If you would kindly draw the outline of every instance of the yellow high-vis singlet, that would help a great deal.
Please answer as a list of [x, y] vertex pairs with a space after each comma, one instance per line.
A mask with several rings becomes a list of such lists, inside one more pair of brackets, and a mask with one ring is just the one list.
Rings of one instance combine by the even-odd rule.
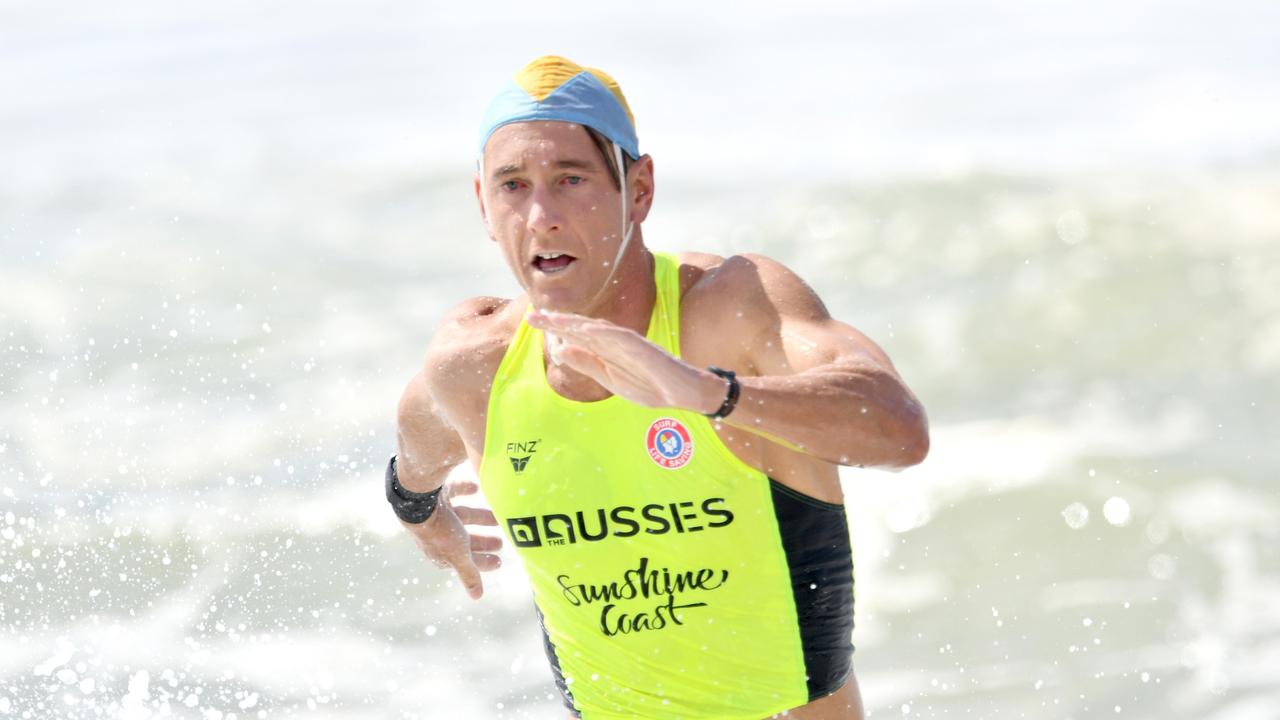
[[[556, 393], [546, 379], [542, 333], [522, 322], [496, 373], [489, 402], [484, 454], [479, 475], [485, 496], [528, 572], [554, 677], [567, 705], [583, 718], [703, 718], [757, 720], [836, 691], [849, 675], [852, 649], [853, 581], [848, 528], [843, 506], [822, 502], [786, 487], [742, 462], [724, 445], [705, 416], [686, 410], [642, 407], [615, 395], [597, 402], [575, 402]], [[646, 337], [679, 358], [679, 264], [672, 256], [655, 253], [656, 299]]]

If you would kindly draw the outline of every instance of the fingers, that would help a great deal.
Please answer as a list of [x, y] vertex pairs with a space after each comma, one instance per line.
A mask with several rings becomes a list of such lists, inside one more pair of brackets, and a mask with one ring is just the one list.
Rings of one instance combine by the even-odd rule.
[[635, 402], [646, 404], [646, 397], [661, 388], [659, 382], [653, 377], [639, 374], [625, 362], [612, 361], [608, 362], [592, 351], [570, 345], [560, 352], [562, 361], [573, 369], [589, 377], [605, 387]]
[[[667, 351], [654, 344], [638, 332], [597, 319], [536, 309], [528, 315], [530, 325], [544, 330], [553, 359], [557, 364], [565, 363], [608, 387], [608, 375], [631, 363], [651, 364], [661, 356], [671, 357]], [[582, 352], [595, 356], [593, 360]], [[634, 377], [635, 372], [627, 372]]]
[[577, 346], [566, 346], [560, 352], [560, 359], [571, 368], [586, 375], [601, 384], [607, 386], [608, 374], [605, 364], [598, 356], [587, 350]]
[[575, 319], [580, 319], [580, 316], [541, 309], [535, 309], [526, 315], [526, 321], [532, 326], [544, 330], [557, 329], [568, 329], [575, 326]]
[[464, 506], [452, 506], [452, 510], [463, 523], [468, 525], [497, 526], [498, 523], [492, 511], [484, 508], [475, 508]]
[[479, 491], [479, 486], [477, 482], [469, 480], [463, 480], [449, 483], [446, 492], [450, 498], [472, 495]]
[[[501, 567], [501, 558], [497, 554], [473, 551], [458, 559], [453, 566], [468, 595], [473, 599], [479, 599], [483, 594], [483, 583], [480, 576], [481, 571], [487, 572], [496, 570]], [[472, 536], [474, 544], [476, 536]]]
[[499, 550], [502, 546], [502, 541], [501, 537], [480, 535], [470, 535], [470, 548], [473, 552], [487, 552]]
[[486, 509], [454, 506], [449, 503], [442, 503], [438, 511], [427, 523], [412, 527], [414, 539], [429, 560], [438, 567], [445, 569], [452, 568], [469, 596], [474, 600], [483, 596], [483, 584], [480, 578], [481, 570], [492, 570], [501, 566], [501, 560], [494, 553], [502, 547], [502, 538], [472, 534], [466, 528], [467, 524], [496, 526], [497, 522], [492, 512]]
[[581, 342], [589, 342], [594, 339], [622, 335], [644, 337], [628, 329], [603, 320], [565, 313], [543, 310], [535, 310], [527, 316], [527, 322], [533, 327], [554, 333]]
[[[483, 593], [483, 585], [477, 564], [473, 559], [473, 554], [468, 550], [454, 557], [452, 563], [453, 567], [469, 596], [473, 599], [479, 599]], [[485, 559], [486, 564], [492, 562]], [[484, 555], [477, 555], [478, 558]]]
[[497, 570], [501, 565], [501, 559], [497, 554], [481, 553], [473, 553], [472, 557], [474, 562], [474, 566], [481, 571], [487, 572]]
[[477, 600], [483, 593], [483, 585], [478, 573], [498, 570], [502, 564], [501, 557], [495, 553], [502, 548], [503, 542], [501, 537], [476, 535], [470, 535], [468, 549], [446, 557], [426, 552], [426, 558], [440, 570], [454, 570], [469, 596]]

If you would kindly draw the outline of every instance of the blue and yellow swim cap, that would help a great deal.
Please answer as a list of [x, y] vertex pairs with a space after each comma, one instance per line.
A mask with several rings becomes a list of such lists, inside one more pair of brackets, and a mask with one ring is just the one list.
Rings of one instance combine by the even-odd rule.
[[482, 123], [479, 148], [481, 156], [489, 138], [498, 127], [515, 122], [550, 120], [577, 123], [596, 129], [635, 160], [640, 157], [634, 119], [619, 85], [609, 75], [598, 69], [582, 67], [563, 57], [548, 55], [534, 60], [521, 69], [512, 80], [489, 104]]

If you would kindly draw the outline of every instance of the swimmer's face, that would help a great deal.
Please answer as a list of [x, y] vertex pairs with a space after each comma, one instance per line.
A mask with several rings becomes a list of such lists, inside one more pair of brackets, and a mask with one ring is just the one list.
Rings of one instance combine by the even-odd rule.
[[[570, 312], [586, 312], [608, 278], [623, 237], [622, 197], [600, 152], [583, 126], [554, 120], [506, 124], [495, 131], [486, 144], [483, 157], [483, 184], [477, 175], [475, 186], [490, 237], [499, 244], [505, 259], [535, 307]], [[628, 175], [628, 221], [639, 223], [647, 213], [652, 184], [650, 163], [634, 163]]]

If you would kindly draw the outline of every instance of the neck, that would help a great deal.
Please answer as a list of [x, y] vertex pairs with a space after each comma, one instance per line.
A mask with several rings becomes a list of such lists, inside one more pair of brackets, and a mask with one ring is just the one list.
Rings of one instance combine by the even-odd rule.
[[654, 258], [637, 236], [620, 261], [619, 266], [607, 286], [601, 289], [592, 305], [583, 311], [583, 315], [606, 320], [616, 325], [634, 330], [642, 335], [646, 334], [653, 307], [656, 300]]
[[[580, 314], [609, 321], [619, 326], [628, 328], [646, 336], [656, 298], [654, 257], [639, 241], [626, 253], [608, 287], [601, 291], [596, 302]], [[544, 346], [544, 365], [547, 381], [555, 392], [570, 399], [582, 402], [599, 401], [611, 395], [610, 391], [590, 378], [566, 366], [550, 363]]]

